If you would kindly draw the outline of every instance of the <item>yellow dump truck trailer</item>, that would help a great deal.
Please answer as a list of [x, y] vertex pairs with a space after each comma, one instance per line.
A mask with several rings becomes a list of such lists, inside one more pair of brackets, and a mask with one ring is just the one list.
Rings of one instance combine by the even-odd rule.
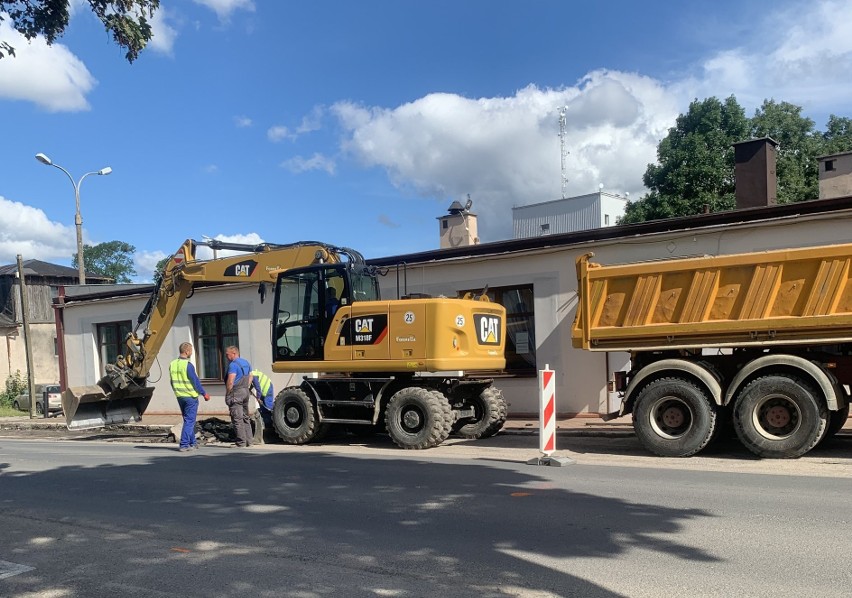
[[591, 351], [626, 351], [631, 353], [630, 370], [612, 381], [623, 397], [619, 416], [632, 412], [635, 432], [645, 447], [660, 456], [688, 456], [699, 452], [731, 420], [741, 442], [759, 457], [797, 458], [840, 429], [848, 418], [852, 363], [852, 243], [809, 248], [603, 266], [591, 262], [592, 253], [577, 259], [579, 302], [572, 333], [573, 346]]

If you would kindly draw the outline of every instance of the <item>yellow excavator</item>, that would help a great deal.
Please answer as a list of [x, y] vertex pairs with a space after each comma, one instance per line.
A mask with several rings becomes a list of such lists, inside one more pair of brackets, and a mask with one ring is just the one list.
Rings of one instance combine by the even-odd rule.
[[[69, 430], [140, 420], [154, 392], [145, 380], [185, 300], [192, 296], [196, 285], [257, 282], [262, 301], [269, 286], [275, 285], [271, 325], [273, 371], [280, 373], [312, 372], [299, 385], [282, 389], [276, 396], [272, 417], [275, 431], [284, 442], [300, 445], [322, 437], [331, 425], [342, 424], [361, 430], [385, 429], [397, 445], [410, 450], [437, 446], [453, 432], [466, 438], [483, 438], [497, 433], [506, 421], [507, 403], [488, 375], [505, 368], [505, 308], [488, 300], [487, 293], [461, 298], [407, 296], [394, 300], [380, 300], [378, 277], [388, 272], [369, 265], [356, 250], [314, 242], [253, 245], [187, 240], [167, 263], [132, 332], [126, 337], [126, 352], [105, 368], [105, 373], [96, 386], [69, 388], [63, 392], [63, 406]], [[199, 245], [242, 253], [212, 260], [196, 260], [196, 250]]]

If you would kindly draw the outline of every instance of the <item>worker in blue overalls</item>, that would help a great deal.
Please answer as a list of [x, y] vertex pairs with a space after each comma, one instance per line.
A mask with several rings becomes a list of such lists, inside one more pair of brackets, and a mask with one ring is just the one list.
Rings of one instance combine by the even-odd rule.
[[264, 422], [264, 425], [271, 428], [273, 425], [272, 414], [274, 403], [274, 391], [271, 379], [259, 370], [252, 370], [253, 380], [252, 388], [255, 394], [259, 404], [258, 409]]
[[193, 348], [190, 342], [182, 342], [179, 347], [179, 357], [170, 363], [170, 375], [171, 385], [179, 403], [183, 419], [183, 423], [179, 447], [180, 452], [188, 451], [198, 448], [195, 436], [195, 427], [200, 395], [204, 397], [205, 401], [209, 401], [210, 397], [201, 384], [190, 358], [193, 352]]

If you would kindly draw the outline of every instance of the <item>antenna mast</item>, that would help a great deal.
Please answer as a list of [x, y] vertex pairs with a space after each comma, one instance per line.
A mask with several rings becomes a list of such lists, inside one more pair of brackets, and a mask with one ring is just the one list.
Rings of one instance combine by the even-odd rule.
[[566, 164], [568, 151], [566, 145], [566, 136], [567, 120], [566, 118], [567, 106], [562, 106], [559, 111], [559, 131], [561, 158], [561, 176], [562, 198], [565, 199], [567, 191], [567, 171]]

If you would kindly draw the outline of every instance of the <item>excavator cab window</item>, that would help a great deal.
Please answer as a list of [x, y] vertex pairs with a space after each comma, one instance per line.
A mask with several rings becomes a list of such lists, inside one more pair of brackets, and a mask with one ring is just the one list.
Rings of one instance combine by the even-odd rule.
[[275, 327], [273, 357], [274, 361], [287, 360], [322, 360], [324, 341], [333, 318], [340, 307], [351, 303], [347, 272], [345, 265], [327, 266], [323, 265], [285, 273], [278, 278], [274, 319]]

